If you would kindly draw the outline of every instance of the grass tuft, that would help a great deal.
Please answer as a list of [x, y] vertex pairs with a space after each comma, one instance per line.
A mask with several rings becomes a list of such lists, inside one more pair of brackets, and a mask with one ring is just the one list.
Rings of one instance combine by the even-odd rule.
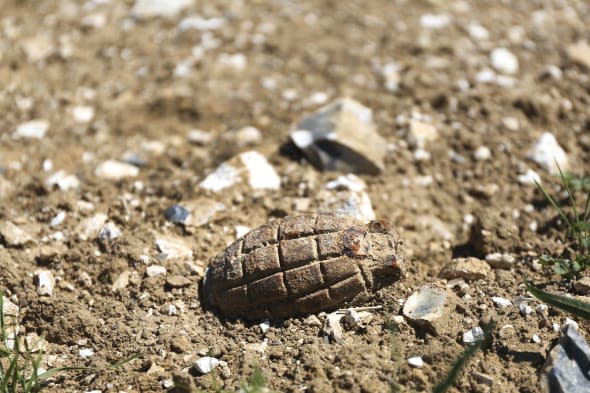
[[[578, 277], [581, 272], [590, 267], [590, 222], [588, 219], [590, 215], [590, 178], [576, 176], [572, 174], [564, 174], [558, 165], [560, 177], [567, 194], [569, 205], [573, 213], [573, 218], [570, 218], [554, 199], [541, 184], [535, 181], [537, 187], [567, 225], [568, 231], [568, 236], [574, 239], [574, 249], [576, 253], [573, 257], [557, 257], [546, 255], [541, 256], [539, 262], [545, 266], [552, 266], [555, 273], [570, 278]], [[586, 194], [585, 199], [584, 209], [579, 211], [577, 205], [575, 195], [576, 192], [583, 192]]]
[[[48, 384], [48, 379], [57, 374], [68, 371], [82, 371], [91, 372], [102, 371], [105, 369], [92, 367], [72, 366], [53, 368], [45, 371], [40, 368], [44, 353], [41, 349], [35, 354], [33, 350], [25, 338], [20, 336], [17, 323], [11, 324], [7, 324], [4, 316], [5, 311], [4, 306], [4, 295], [2, 290], [0, 290], [0, 393], [31, 393], [40, 391]], [[139, 353], [114, 364], [108, 366], [107, 368], [117, 368], [139, 357]]]

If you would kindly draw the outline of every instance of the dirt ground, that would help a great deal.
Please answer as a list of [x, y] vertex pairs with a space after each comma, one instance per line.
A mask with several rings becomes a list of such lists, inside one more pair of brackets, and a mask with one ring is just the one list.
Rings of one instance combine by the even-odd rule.
[[[518, 180], [530, 168], [537, 172], [550, 192], [559, 193], [559, 179], [527, 157], [542, 132], [551, 132], [568, 155], [569, 171], [587, 173], [590, 148], [590, 67], [570, 50], [572, 45], [590, 39], [590, 6], [584, 1], [286, 1], [188, 1], [188, 6], [173, 16], [137, 17], [130, 0], [51, 1], [3, 0], [0, 17], [0, 222], [11, 221], [33, 238], [22, 246], [0, 245], [0, 284], [11, 301], [20, 306], [20, 323], [25, 334], [35, 333], [48, 341], [43, 368], [65, 365], [105, 366], [138, 352], [144, 356], [118, 369], [92, 373], [68, 373], [55, 377], [47, 391], [151, 392], [168, 389], [173, 372], [189, 369], [194, 361], [207, 354], [228, 363], [205, 376], [193, 374], [197, 386], [207, 391], [217, 385], [234, 390], [259, 365], [274, 392], [368, 392], [430, 390], [465, 346], [462, 334], [498, 311], [491, 298], [498, 295], [514, 302], [528, 296], [522, 284], [525, 275], [555, 291], [573, 292], [568, 284], [536, 263], [542, 253], [558, 255], [564, 250], [563, 227], [534, 185]], [[254, 228], [270, 219], [294, 213], [297, 207], [317, 208], [326, 183], [343, 174], [317, 171], [289, 141], [289, 133], [296, 120], [338, 97], [351, 97], [372, 109], [378, 131], [389, 143], [384, 172], [363, 176], [376, 216], [391, 221], [404, 240], [411, 267], [407, 279], [377, 293], [368, 305], [383, 305], [365, 329], [345, 332], [343, 344], [325, 342], [320, 327], [303, 317], [273, 322], [264, 333], [259, 324], [228, 320], [201, 305], [199, 288], [207, 263], [236, 238], [236, 226]], [[476, 355], [455, 385], [458, 391], [537, 392], [540, 367], [559, 335], [551, 325], [563, 324], [567, 315], [551, 307], [546, 314], [533, 313], [525, 317], [516, 305], [506, 309], [497, 326], [513, 325], [494, 337], [492, 347]], [[449, 284], [439, 273], [455, 256], [484, 258], [492, 252], [511, 254], [516, 260], [509, 269], [492, 269], [486, 277], [448, 285], [458, 298], [442, 334], [434, 335], [404, 321], [392, 329], [391, 322], [413, 291], [427, 283]], [[280, 190], [253, 190], [244, 183], [217, 193], [199, 188], [199, 183], [225, 160], [250, 149], [264, 154], [281, 178]], [[163, 212], [172, 205], [194, 201], [200, 205], [218, 201], [226, 206], [205, 224], [189, 230], [166, 221]], [[413, 119], [434, 125], [440, 137], [422, 148], [431, 155], [420, 160], [408, 142], [408, 130]], [[100, 177], [95, 170], [103, 161], [130, 159], [140, 168], [137, 176], [115, 179]], [[102, 213], [123, 233], [112, 241], [99, 240], [95, 231], [81, 236], [85, 219]], [[15, 137], [17, 126], [30, 120], [45, 120], [49, 128], [41, 139]], [[494, 69], [490, 53], [505, 47], [519, 59], [516, 71]], [[192, 253], [166, 258], [155, 244], [162, 237], [180, 240]], [[38, 269], [50, 270], [57, 282], [51, 296], [38, 295], [34, 272]], [[80, 182], [70, 188], [47, 185], [48, 178], [62, 169]], [[184, 29], [181, 20], [197, 15], [211, 24]], [[248, 140], [234, 131], [249, 126], [258, 128], [262, 137]], [[192, 129], [206, 130], [213, 138], [195, 143], [187, 138]], [[147, 274], [149, 265], [164, 265], [167, 274]], [[411, 367], [405, 359], [421, 355], [424, 367]], [[388, 63], [396, 65], [392, 81], [383, 71]], [[66, 212], [62, 223], [51, 225], [58, 212]], [[577, 320], [586, 339], [590, 324]], [[481, 72], [487, 70], [493, 77], [487, 82]]]

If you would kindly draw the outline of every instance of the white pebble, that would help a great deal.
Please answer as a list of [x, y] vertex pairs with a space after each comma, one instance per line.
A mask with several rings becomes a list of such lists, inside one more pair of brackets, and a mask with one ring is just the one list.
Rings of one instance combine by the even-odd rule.
[[270, 326], [270, 322], [267, 320], [259, 324], [259, 326], [263, 333], [264, 333], [268, 330]]
[[540, 343], [541, 341], [541, 339], [539, 335], [535, 334], [531, 337], [532, 342], [536, 343]]
[[482, 26], [478, 23], [470, 23], [467, 28], [468, 32], [471, 37], [472, 38], [478, 41], [480, 41], [487, 40], [489, 37], [489, 33], [487, 29]]
[[492, 300], [493, 302], [497, 307], [502, 309], [507, 307], [512, 306], [512, 303], [507, 299], [500, 297], [492, 297]]
[[88, 123], [93, 120], [94, 116], [94, 108], [90, 106], [76, 106], [72, 108], [72, 116], [74, 120], [78, 123]]
[[575, 329], [579, 329], [579, 326], [577, 322], [571, 319], [566, 317], [564, 324], [565, 325], [572, 325]]
[[512, 117], [504, 117], [501, 122], [503, 126], [507, 129], [511, 131], [518, 131], [519, 129], [519, 122], [518, 118]]
[[220, 363], [219, 359], [213, 357], [209, 357], [207, 356], [208, 357], [203, 357], [193, 362], [193, 366], [199, 373], [204, 374], [208, 374], [220, 365]]
[[558, 166], [564, 171], [568, 168], [568, 160], [565, 152], [558, 143], [554, 135], [548, 132], [544, 132], [539, 138], [528, 154], [528, 158], [534, 161], [542, 167], [552, 174], [558, 174], [559, 172]]
[[530, 315], [533, 311], [532, 307], [531, 307], [525, 303], [520, 303], [519, 308], [521, 315], [526, 316]]
[[12, 135], [14, 139], [18, 139], [25, 138], [29, 139], [31, 138], [38, 139], [42, 139], [45, 135], [49, 127], [49, 123], [44, 120], [35, 120], [26, 122], [19, 125], [16, 130]]
[[86, 359], [94, 355], [95, 354], [92, 348], [83, 348], [79, 350], [79, 356], [83, 358], [84, 359]]
[[483, 329], [480, 327], [476, 327], [466, 331], [463, 335], [463, 342], [466, 344], [472, 344], [479, 341], [483, 341], [485, 339], [485, 335]]
[[498, 71], [507, 74], [513, 74], [518, 72], [519, 67], [518, 60], [514, 54], [505, 48], [497, 48], [492, 51], [491, 56], [491, 62], [493, 67]]
[[241, 161], [245, 166], [249, 176], [248, 177], [250, 186], [254, 189], [265, 189], [276, 190], [280, 189], [281, 182], [279, 176], [263, 155], [255, 151], [249, 151], [240, 154]]
[[63, 211], [61, 211], [51, 220], [50, 225], [51, 228], [54, 228], [60, 225], [64, 220], [66, 216], [66, 213]]
[[537, 172], [531, 169], [527, 169], [527, 171], [523, 174], [518, 176], [518, 182], [523, 185], [533, 185], [536, 183], [534, 182], [541, 184], [541, 179]]
[[134, 177], [138, 176], [139, 172], [138, 168], [132, 165], [126, 163], [113, 160], [108, 160], [98, 165], [95, 171], [95, 175], [98, 177], [111, 180], [119, 180], [128, 177]]
[[440, 29], [445, 27], [450, 24], [451, 20], [450, 15], [442, 14], [425, 14], [421, 16], [420, 21], [421, 26], [428, 29]]
[[51, 271], [43, 269], [39, 269], [34, 272], [34, 276], [37, 287], [37, 294], [41, 296], [52, 296], [54, 287], [55, 287], [56, 281]]
[[146, 275], [149, 277], [154, 277], [166, 274], [166, 269], [164, 266], [158, 265], [150, 265], [146, 270]]
[[543, 316], [546, 316], [548, 312], [548, 306], [544, 304], [539, 304], [535, 309], [536, 313]]
[[491, 158], [491, 152], [489, 148], [485, 146], [481, 146], [476, 149], [476, 150], [474, 154], [474, 158], [479, 161], [482, 161], [487, 160]]
[[407, 359], [407, 361], [409, 365], [414, 367], [419, 368], [423, 367], [424, 363], [424, 362], [421, 356], [415, 356]]

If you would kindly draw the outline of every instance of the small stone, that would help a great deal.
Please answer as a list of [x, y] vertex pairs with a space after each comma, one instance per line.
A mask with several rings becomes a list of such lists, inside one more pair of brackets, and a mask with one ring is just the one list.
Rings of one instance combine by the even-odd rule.
[[155, 243], [157, 248], [163, 255], [166, 259], [193, 260], [193, 253], [191, 249], [185, 241], [181, 238], [170, 236], [161, 236], [156, 239]]
[[535, 307], [535, 312], [540, 315], [543, 316], [547, 316], [548, 314], [548, 306], [544, 304], [540, 304]]
[[74, 106], [71, 111], [73, 119], [78, 123], [84, 124], [92, 121], [94, 117], [94, 108], [90, 106]]
[[250, 146], [256, 145], [262, 141], [262, 135], [259, 129], [255, 127], [249, 126], [230, 132], [230, 137], [239, 147]]
[[337, 312], [334, 312], [327, 315], [322, 328], [322, 335], [328, 338], [329, 341], [339, 344], [343, 344], [343, 330], [340, 322], [344, 315]]
[[541, 339], [539, 335], [538, 334], [534, 334], [531, 339], [531, 341], [538, 344], [539, 343], [541, 343]]
[[164, 210], [164, 215], [165, 219], [171, 222], [176, 223], [183, 224], [189, 215], [191, 213], [187, 209], [179, 205], [173, 205]]
[[110, 244], [116, 239], [120, 237], [122, 234], [121, 230], [112, 222], [107, 222], [98, 233], [98, 238], [101, 243], [105, 245]]
[[506, 324], [508, 325], [503, 325], [498, 331], [499, 338], [506, 339], [513, 337], [515, 334], [515, 327], [510, 324]]
[[521, 315], [525, 316], [525, 317], [531, 314], [532, 314], [533, 310], [532, 307], [531, 307], [525, 303], [521, 303], [519, 306], [519, 310]]
[[408, 136], [408, 142], [410, 146], [416, 149], [423, 149], [427, 143], [436, 141], [439, 137], [439, 134], [437, 130], [433, 125], [421, 121], [411, 120]]
[[473, 257], [466, 258], [455, 258], [441, 270], [441, 277], [448, 279], [462, 278], [468, 281], [473, 280], [485, 279], [487, 277], [491, 270], [490, 266], [483, 260]]
[[176, 16], [184, 9], [192, 5], [194, 0], [136, 0], [136, 1], [131, 11], [131, 15], [136, 18], [141, 19], [156, 17], [172, 18]]
[[565, 325], [573, 325], [577, 330], [579, 327], [579, 326], [577, 322], [571, 319], [566, 317], [564, 324]]
[[204, 146], [209, 144], [214, 140], [214, 135], [210, 132], [205, 131], [197, 129], [193, 129], [188, 132], [187, 138], [189, 142], [197, 145]]
[[99, 213], [81, 221], [76, 228], [75, 231], [79, 239], [85, 241], [94, 239], [99, 233], [105, 224], [108, 218], [105, 214]]
[[34, 120], [32, 121], [26, 122], [19, 125], [16, 130], [12, 135], [13, 139], [42, 139], [45, 135], [49, 128], [49, 122], [42, 120]]
[[519, 184], [526, 185], [534, 185], [537, 183], [541, 184], [541, 179], [537, 172], [531, 169], [527, 169], [527, 171], [523, 174], [519, 175], [517, 179], [518, 179]]
[[579, 279], [574, 282], [574, 288], [578, 293], [582, 295], [586, 295], [590, 293], [590, 277], [586, 276]]
[[33, 273], [34, 278], [34, 282], [37, 287], [37, 294], [41, 296], [52, 296], [54, 287], [55, 287], [56, 281], [51, 271], [43, 269], [38, 269]]
[[171, 304], [166, 307], [166, 314], [169, 316], [173, 316], [178, 314], [178, 310], [176, 306], [172, 304]]
[[507, 129], [511, 131], [518, 131], [519, 129], [520, 124], [518, 118], [512, 117], [503, 117], [501, 121], [503, 126]]
[[29, 246], [35, 243], [34, 239], [26, 232], [11, 222], [9, 221], [5, 221], [0, 224], [0, 239], [6, 247], [13, 247], [17, 248]]
[[79, 350], [79, 356], [84, 359], [87, 359], [91, 357], [95, 354], [93, 349], [89, 348], [83, 348]]
[[491, 387], [494, 383], [494, 378], [490, 375], [479, 372], [474, 372], [473, 374], [477, 381], [480, 383]]
[[126, 163], [118, 161], [112, 160], [107, 160], [97, 166], [95, 172], [95, 176], [109, 180], [120, 180], [129, 177], [134, 177], [138, 176], [139, 172], [139, 168], [133, 165]]
[[582, 336], [575, 327], [566, 325], [563, 330], [563, 335], [560, 339], [557, 344], [550, 352], [540, 374], [540, 384], [543, 392], [547, 393], [562, 392], [581, 393], [589, 391], [590, 381], [590, 375], [588, 372], [590, 365], [590, 348]]
[[505, 74], [514, 74], [518, 72], [519, 66], [518, 60], [514, 54], [505, 48], [497, 48], [492, 51], [491, 56], [491, 61], [492, 65], [496, 70]]
[[45, 34], [40, 34], [35, 36], [27, 38], [21, 41], [22, 48], [26, 55], [29, 62], [34, 63], [45, 59], [51, 55], [55, 51], [55, 47], [52, 38]]
[[568, 160], [565, 152], [558, 143], [553, 134], [545, 131], [540, 137], [530, 151], [529, 150], [528, 158], [534, 161], [551, 174], [559, 174], [559, 167], [564, 172], [568, 167]]
[[403, 307], [403, 315], [411, 321], [421, 326], [423, 326], [431, 332], [436, 335], [440, 334], [445, 328], [446, 322], [450, 314], [454, 308], [455, 302], [454, 294], [449, 290], [430, 284], [422, 287], [415, 291], [406, 301]]
[[124, 289], [128, 286], [130, 279], [131, 272], [129, 271], [125, 271], [121, 273], [120, 273], [112, 284], [111, 291], [116, 292], [120, 291]]
[[507, 299], [500, 297], [492, 297], [492, 300], [495, 305], [499, 308], [502, 309], [512, 306], [512, 303]]
[[59, 171], [50, 176], [46, 181], [46, 184], [48, 188], [52, 189], [56, 187], [63, 191], [79, 188], [80, 182], [76, 176], [69, 174], [62, 170]]
[[311, 326], [318, 327], [322, 326], [322, 323], [316, 315], [310, 315], [304, 320], [304, 324], [308, 326]]
[[360, 192], [366, 190], [366, 183], [362, 179], [357, 176], [353, 174], [347, 174], [339, 177], [335, 180], [326, 183], [326, 189], [331, 190], [349, 190], [355, 192]]
[[161, 275], [165, 275], [167, 271], [165, 267], [160, 265], [152, 265], [146, 268], [146, 275], [149, 277], [156, 277]]
[[567, 49], [567, 55], [573, 62], [581, 65], [590, 70], [590, 46], [587, 41], [578, 41], [577, 43], [569, 45]]
[[171, 341], [170, 345], [173, 352], [181, 354], [190, 352], [192, 350], [192, 346], [190, 341], [186, 336], [182, 335], [180, 336], [174, 337]]
[[219, 67], [224, 68], [238, 72], [245, 70], [247, 66], [247, 57], [243, 53], [239, 53], [231, 54], [223, 53], [218, 56], [217, 62]]
[[446, 14], [425, 14], [420, 17], [420, 25], [425, 28], [435, 30], [441, 29], [447, 26], [451, 23], [451, 17]]
[[334, 170], [343, 172], [377, 174], [385, 168], [383, 162], [386, 152], [386, 142], [377, 132], [370, 109], [349, 98], [341, 98], [321, 108], [317, 111], [299, 121], [290, 134], [291, 139], [313, 165], [323, 170]]
[[480, 146], [475, 150], [474, 154], [474, 158], [478, 161], [483, 161], [487, 160], [491, 158], [491, 152], [489, 148], [485, 146]]
[[407, 359], [408, 364], [413, 367], [420, 368], [424, 366], [424, 362], [421, 356], [415, 356]]
[[474, 40], [479, 41], [484, 41], [488, 39], [489, 37], [489, 33], [487, 29], [479, 24], [480, 23], [470, 23], [467, 28], [467, 30], [469, 34]]
[[50, 225], [51, 228], [55, 228], [62, 224], [66, 216], [66, 212], [65, 211], [61, 211], [51, 220]]
[[197, 359], [193, 364], [193, 368], [201, 374], [208, 374], [220, 365], [219, 359], [212, 357], [207, 356]]
[[332, 211], [349, 215], [362, 222], [367, 222], [375, 219], [376, 218], [369, 195], [365, 192], [341, 191], [335, 192], [322, 190], [317, 195], [317, 199], [321, 201], [318, 207], [318, 211]]
[[246, 181], [252, 189], [271, 190], [276, 190], [280, 189], [280, 178], [274, 169], [268, 162], [264, 156], [255, 151], [247, 151], [223, 163], [213, 172], [206, 177], [199, 185], [201, 188], [215, 192], [231, 187], [242, 181]]
[[192, 282], [191, 280], [183, 276], [179, 275], [170, 275], [166, 277], [166, 284], [173, 288], [181, 288], [189, 286]]
[[270, 322], [267, 320], [266, 320], [258, 325], [260, 328], [262, 332], [262, 333], [266, 333], [266, 332], [270, 327]]
[[503, 253], [491, 253], [485, 256], [485, 260], [492, 268], [503, 269], [509, 269], [513, 267], [515, 263], [515, 258], [511, 254]]
[[358, 312], [353, 309], [347, 309], [347, 310], [342, 319], [342, 322], [348, 330], [357, 330], [362, 329], [367, 327], [374, 318], [373, 314], [369, 312], [365, 311], [360, 311]]
[[466, 344], [473, 344], [477, 342], [482, 341], [485, 339], [485, 335], [483, 330], [482, 328], [478, 326], [467, 331], [463, 334], [463, 342]]
[[178, 26], [178, 30], [182, 32], [190, 30], [198, 30], [200, 31], [215, 30], [219, 29], [225, 25], [225, 18], [210, 18], [206, 19], [198, 16], [191, 16], [185, 18], [181, 20]]

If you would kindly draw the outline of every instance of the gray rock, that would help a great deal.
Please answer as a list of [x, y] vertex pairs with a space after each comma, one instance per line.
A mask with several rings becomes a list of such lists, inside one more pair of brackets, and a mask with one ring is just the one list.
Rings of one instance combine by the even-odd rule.
[[197, 371], [202, 374], [208, 374], [216, 368], [220, 366], [220, 360], [216, 358], [207, 356], [201, 358], [197, 360], [193, 363], [193, 368]]
[[584, 339], [573, 325], [566, 325], [563, 329], [563, 335], [556, 346], [551, 351], [540, 374], [540, 383], [542, 391], [548, 393], [586, 393], [590, 392], [590, 348]]
[[164, 215], [165, 219], [171, 222], [176, 223], [183, 224], [186, 220], [190, 213], [187, 209], [179, 205], [173, 205], [164, 210]]
[[171, 236], [159, 236], [155, 242], [157, 249], [163, 254], [165, 254], [165, 259], [177, 259], [193, 261], [193, 253], [189, 245], [182, 238]]
[[427, 329], [427, 330], [436, 335], [442, 333], [445, 329], [449, 315], [453, 311], [456, 300], [454, 294], [448, 290], [437, 286], [433, 284], [429, 284], [420, 288], [411, 295], [404, 304], [403, 311], [403, 315], [412, 322]]
[[480, 327], [476, 327], [466, 331], [463, 335], [463, 342], [466, 344], [473, 344], [477, 342], [482, 341], [485, 339], [485, 335], [483, 329]]
[[24, 247], [33, 244], [34, 242], [33, 238], [27, 233], [11, 222], [9, 221], [5, 221], [0, 224], [0, 239], [6, 247]]
[[343, 344], [343, 330], [340, 322], [344, 316], [344, 314], [337, 312], [333, 312], [327, 315], [322, 328], [322, 335], [332, 342], [339, 344]]
[[515, 263], [515, 257], [510, 254], [506, 253], [491, 253], [485, 256], [485, 260], [491, 267], [501, 269], [510, 269]]
[[377, 174], [385, 168], [383, 162], [386, 152], [386, 141], [377, 133], [370, 109], [349, 98], [341, 98], [321, 108], [316, 112], [302, 119], [294, 128], [290, 136], [295, 145], [302, 150], [311, 163], [323, 170], [334, 170], [347, 172]]
[[161, 275], [165, 275], [167, 271], [165, 267], [160, 265], [152, 265], [146, 268], [146, 275], [149, 277], [156, 277]]

